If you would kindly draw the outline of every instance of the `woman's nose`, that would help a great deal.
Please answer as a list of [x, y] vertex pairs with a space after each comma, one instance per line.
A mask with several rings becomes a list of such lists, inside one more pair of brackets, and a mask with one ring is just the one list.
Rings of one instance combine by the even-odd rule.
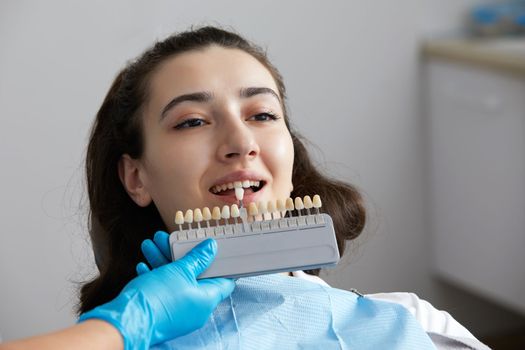
[[236, 121], [227, 126], [223, 126], [221, 142], [218, 148], [218, 156], [220, 160], [225, 162], [240, 161], [246, 161], [257, 157], [260, 151], [257, 141], [253, 132], [249, 127], [241, 121]]

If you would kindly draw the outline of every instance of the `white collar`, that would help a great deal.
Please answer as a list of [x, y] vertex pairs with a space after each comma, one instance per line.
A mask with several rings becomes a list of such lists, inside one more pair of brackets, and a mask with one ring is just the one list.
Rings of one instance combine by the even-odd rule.
[[327, 287], [330, 287], [326, 282], [319, 277], [318, 276], [310, 275], [304, 272], [304, 271], [298, 270], [300, 271], [293, 271], [292, 274], [295, 277], [306, 280], [323, 285]]

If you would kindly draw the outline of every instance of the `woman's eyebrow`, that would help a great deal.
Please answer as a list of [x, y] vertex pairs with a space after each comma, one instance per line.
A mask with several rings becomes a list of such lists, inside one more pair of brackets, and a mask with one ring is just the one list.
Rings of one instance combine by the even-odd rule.
[[279, 96], [273, 89], [266, 87], [247, 87], [249, 88], [244, 88], [240, 90], [240, 97], [245, 98], [251, 97], [255, 95], [262, 94], [269, 94], [273, 96], [277, 99], [280, 104], [281, 100]]
[[207, 102], [213, 99], [213, 95], [209, 92], [196, 92], [194, 93], [186, 94], [178, 96], [172, 99], [163, 109], [161, 115], [161, 121], [165, 117], [166, 113], [177, 105], [181, 103], [186, 101], [203, 102]]
[[[174, 98], [164, 107], [161, 113], [160, 119], [162, 120], [170, 109], [183, 102], [189, 101], [198, 102], [208, 102], [213, 99], [213, 94], [210, 92], [203, 91], [205, 92], [198, 92], [181, 95]], [[263, 94], [269, 94], [275, 97], [280, 104], [281, 100], [279, 96], [273, 89], [266, 87], [249, 87], [247, 88], [242, 88], [239, 94], [241, 98], [248, 98], [256, 95]]]

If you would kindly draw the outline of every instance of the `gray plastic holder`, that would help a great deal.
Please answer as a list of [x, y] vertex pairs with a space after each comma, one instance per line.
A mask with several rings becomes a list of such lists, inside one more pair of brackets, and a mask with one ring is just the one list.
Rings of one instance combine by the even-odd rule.
[[219, 246], [215, 259], [209, 268], [197, 278], [222, 277], [234, 278], [266, 274], [303, 270], [307, 270], [337, 265], [340, 258], [332, 220], [329, 215], [323, 213], [259, 221], [249, 223], [243, 219], [242, 223], [175, 231], [170, 234], [170, 244], [173, 260], [178, 260], [199, 243], [208, 238], [214, 238]]

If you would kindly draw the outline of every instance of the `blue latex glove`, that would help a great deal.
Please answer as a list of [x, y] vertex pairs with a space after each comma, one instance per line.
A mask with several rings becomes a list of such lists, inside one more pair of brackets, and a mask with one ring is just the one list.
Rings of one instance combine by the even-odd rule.
[[235, 286], [233, 280], [222, 278], [204, 279], [197, 281], [196, 277], [202, 273], [211, 263], [216, 255], [217, 245], [214, 240], [208, 239], [197, 246], [185, 256], [177, 261], [166, 264], [149, 271], [143, 271], [140, 275], [129, 282], [115, 299], [81, 315], [79, 321], [95, 318], [104, 320], [115, 326], [123, 336], [125, 349], [147, 349], [151, 346], [189, 333], [203, 326], [213, 311], [220, 302], [231, 294]]
[[[150, 265], [154, 268], [167, 264], [171, 261], [171, 250], [169, 244], [169, 234], [163, 231], [158, 231], [154, 236], [153, 241], [149, 239], [144, 240], [141, 246], [142, 251], [144, 256]], [[141, 262], [136, 267], [137, 274], [140, 275], [151, 270], [149, 268], [145, 263]]]

